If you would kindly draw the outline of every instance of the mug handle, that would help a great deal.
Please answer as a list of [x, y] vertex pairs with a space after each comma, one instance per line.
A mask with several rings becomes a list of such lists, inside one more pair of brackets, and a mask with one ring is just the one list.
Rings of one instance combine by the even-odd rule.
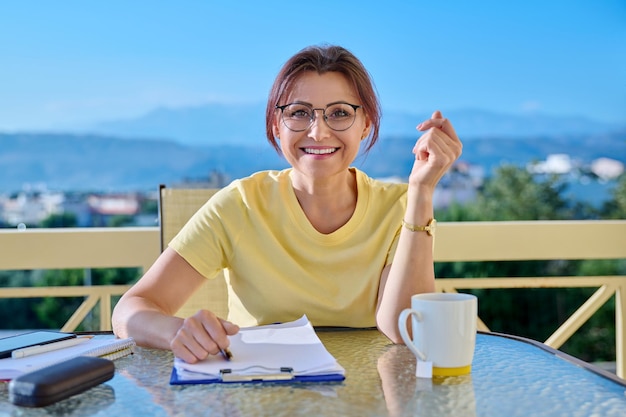
[[418, 359], [422, 361], [426, 361], [426, 355], [425, 355], [417, 349], [415, 345], [408, 335], [407, 325], [407, 321], [408, 317], [414, 315], [418, 321], [422, 321], [422, 316], [420, 312], [415, 310], [409, 309], [405, 309], [400, 313], [398, 320], [398, 325], [401, 336], [405, 344]]

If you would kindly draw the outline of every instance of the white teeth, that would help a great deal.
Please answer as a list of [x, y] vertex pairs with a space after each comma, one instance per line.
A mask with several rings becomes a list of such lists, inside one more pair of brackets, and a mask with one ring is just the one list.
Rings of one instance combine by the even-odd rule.
[[324, 154], [328, 154], [333, 153], [338, 149], [334, 148], [315, 149], [311, 148], [304, 148], [304, 152], [306, 153], [313, 154], [317, 154], [319, 155]]

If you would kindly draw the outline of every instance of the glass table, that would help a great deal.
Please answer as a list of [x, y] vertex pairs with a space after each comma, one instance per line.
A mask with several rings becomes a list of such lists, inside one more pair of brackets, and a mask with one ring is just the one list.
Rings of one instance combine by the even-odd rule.
[[169, 384], [173, 361], [171, 352], [137, 347], [135, 354], [115, 361], [116, 373], [113, 379], [88, 391], [44, 408], [21, 408], [8, 402], [8, 384], [0, 383], [0, 416], [134, 416], [138, 415], [157, 416], [406, 416], [626, 416], [626, 382], [614, 375], [533, 341], [491, 333], [478, 333], [472, 375], [428, 380], [415, 378], [415, 359], [405, 346], [392, 344], [376, 330], [318, 330], [318, 334], [327, 348], [346, 370], [346, 381], [325, 383], [235, 384], [193, 385], [175, 386]]

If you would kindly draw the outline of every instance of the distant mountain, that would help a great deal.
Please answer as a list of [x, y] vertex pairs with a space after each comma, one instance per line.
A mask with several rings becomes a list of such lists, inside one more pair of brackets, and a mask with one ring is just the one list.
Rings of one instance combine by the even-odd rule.
[[[138, 118], [125, 120], [117, 120], [100, 123], [83, 130], [95, 134], [129, 138], [166, 139], [193, 146], [206, 146], [227, 144], [234, 145], [258, 145], [265, 142], [265, 104], [209, 104], [201, 106], [172, 109], [168, 108], [160, 108]], [[504, 138], [533, 136], [584, 135], [626, 130], [626, 119], [622, 125], [599, 122], [582, 117], [560, 117], [538, 114], [515, 115], [479, 110], [446, 111], [445, 116], [451, 120], [457, 132], [463, 139], [470, 140], [476, 138], [495, 136]], [[417, 114], [384, 111], [381, 126], [381, 136], [390, 137], [418, 137], [414, 127], [420, 122], [430, 117], [430, 114]]]
[[[112, 136], [67, 134], [0, 133], [0, 194], [18, 191], [26, 184], [46, 183], [49, 189], [72, 191], [109, 191], [154, 190], [162, 183], [171, 185], [185, 179], [205, 178], [213, 171], [220, 171], [232, 179], [245, 176], [259, 170], [284, 168], [288, 164], [261, 138], [257, 144], [245, 146], [237, 145], [189, 146], [170, 140], [126, 139]], [[484, 168], [487, 173], [502, 162], [523, 165], [531, 161], [545, 159], [549, 154], [565, 153], [586, 163], [600, 157], [617, 159], [626, 164], [626, 129], [620, 132], [610, 133], [567, 135], [532, 135], [525, 137], [510, 137], [495, 135], [467, 138], [461, 160]], [[414, 158], [411, 150], [415, 141], [415, 134], [401, 136], [384, 136], [367, 157], [360, 156], [354, 164], [375, 177], [406, 177], [410, 171]]]
[[207, 177], [210, 172], [215, 170], [226, 172], [229, 176], [244, 175], [250, 170], [266, 169], [270, 166], [281, 166], [282, 162], [269, 146], [242, 149], [226, 146], [199, 149], [179, 144], [172, 141], [124, 139], [95, 135], [53, 134], [0, 134], [0, 193], [21, 190], [24, 184], [46, 183], [49, 189], [84, 191], [116, 191], [156, 189], [160, 183], [171, 184], [187, 178]]
[[[626, 116], [623, 124], [615, 124], [596, 121], [580, 116], [554, 116], [538, 113], [521, 114], [517, 115], [474, 109], [446, 111], [444, 115], [450, 120], [459, 136], [464, 140], [471, 140], [489, 137], [510, 138], [517, 138], [533, 136], [568, 136], [593, 135], [601, 133], [622, 131], [626, 130]], [[404, 136], [414, 134], [414, 129], [418, 122], [430, 118], [430, 114], [414, 114], [391, 112], [385, 112], [383, 116], [381, 131], [383, 135], [392, 136]]]
[[264, 106], [259, 104], [225, 105], [227, 104], [211, 104], [203, 106], [172, 109], [166, 108], [160, 108], [150, 112], [141, 118], [103, 122], [85, 130], [98, 134], [137, 139], [164, 139], [171, 140], [188, 145], [200, 146], [221, 145], [258, 145], [265, 142]]

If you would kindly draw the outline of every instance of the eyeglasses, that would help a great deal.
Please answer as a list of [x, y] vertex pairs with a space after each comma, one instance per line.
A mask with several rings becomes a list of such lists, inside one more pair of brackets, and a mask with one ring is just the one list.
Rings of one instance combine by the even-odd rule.
[[337, 131], [344, 131], [350, 128], [353, 124], [356, 118], [356, 110], [363, 106], [340, 102], [328, 104], [325, 108], [314, 108], [308, 104], [295, 102], [281, 106], [276, 105], [276, 109], [281, 109], [283, 123], [289, 129], [296, 132], [304, 131], [311, 127], [315, 120], [317, 110], [321, 110], [323, 114], [323, 119], [330, 129]]

